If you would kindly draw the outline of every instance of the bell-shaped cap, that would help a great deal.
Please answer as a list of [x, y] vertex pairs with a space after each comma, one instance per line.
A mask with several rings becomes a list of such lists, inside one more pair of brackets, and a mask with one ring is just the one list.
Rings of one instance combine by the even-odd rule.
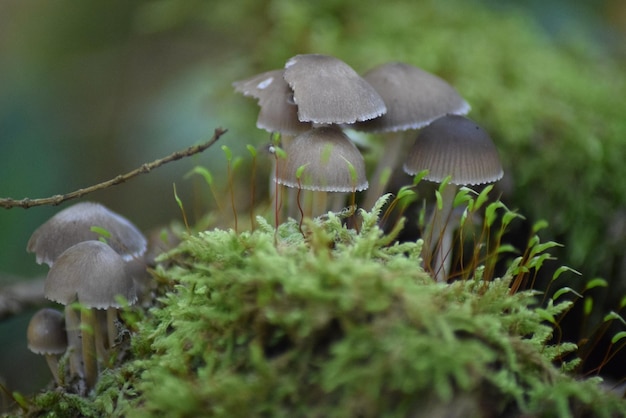
[[398, 62], [391, 62], [375, 67], [364, 74], [363, 78], [373, 86], [383, 99], [387, 108], [387, 112], [379, 118], [354, 124], [355, 129], [371, 132], [391, 132], [418, 129], [447, 114], [454, 114], [463, 115], [469, 112], [470, 106], [451, 85], [439, 77], [412, 65]]
[[496, 182], [503, 176], [503, 171], [497, 150], [488, 133], [470, 119], [457, 115], [448, 115], [438, 119], [421, 130], [410, 151], [403, 170], [412, 176], [424, 170], [428, 170], [428, 174], [424, 179], [436, 182], [442, 182], [446, 177], [451, 176], [450, 183], [458, 185], [475, 185]]
[[299, 121], [321, 124], [347, 124], [372, 119], [378, 117], [386, 112], [385, 103], [376, 90], [345, 62], [330, 56], [318, 54], [304, 54], [295, 56], [288, 60], [285, 66], [284, 77], [293, 92], [293, 98], [298, 108]]
[[30, 351], [36, 354], [45, 355], [58, 355], [65, 352], [68, 344], [64, 318], [62, 313], [56, 310], [49, 308], [44, 308], [36, 312], [31, 319], [27, 329], [27, 346]]
[[241, 93], [245, 96], [249, 96], [257, 99], [260, 109], [256, 126], [269, 132], [278, 132], [290, 135], [296, 135], [311, 128], [311, 124], [306, 122], [301, 122], [298, 118], [298, 109], [293, 100], [293, 93], [289, 86], [283, 77], [284, 69], [267, 71], [244, 80], [234, 82], [233, 85], [236, 91]]
[[365, 190], [368, 186], [363, 157], [357, 148], [339, 128], [333, 127], [321, 127], [312, 129], [295, 137], [285, 149], [286, 159], [279, 158], [275, 176], [277, 182], [288, 187], [317, 191], [336, 192], [349, 192]]
[[99, 309], [116, 308], [122, 307], [117, 299], [120, 295], [131, 304], [135, 302], [137, 298], [135, 287], [132, 278], [126, 273], [125, 262], [119, 254], [106, 244], [100, 241], [84, 241], [70, 247], [60, 255], [50, 269], [44, 284], [44, 294], [47, 299], [66, 305], [78, 301], [86, 307]]
[[39, 227], [32, 235], [27, 244], [27, 251], [35, 253], [37, 264], [46, 263], [51, 267], [61, 253], [73, 245], [83, 241], [99, 239], [100, 235], [90, 229], [96, 226], [107, 231], [111, 235], [107, 239], [110, 246], [126, 260], [141, 256], [146, 250], [146, 239], [136, 226], [127, 219], [98, 203], [88, 202], [80, 202], [59, 212]]

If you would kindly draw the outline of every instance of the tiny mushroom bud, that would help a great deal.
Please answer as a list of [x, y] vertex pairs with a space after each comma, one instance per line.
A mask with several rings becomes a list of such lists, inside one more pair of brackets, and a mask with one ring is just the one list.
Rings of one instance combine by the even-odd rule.
[[496, 147], [487, 133], [473, 121], [462, 116], [454, 115], [447, 115], [436, 120], [421, 131], [409, 153], [403, 169], [409, 174], [414, 175], [424, 170], [429, 170], [424, 179], [440, 184], [449, 178], [449, 184], [442, 189], [442, 207], [439, 214], [435, 214], [431, 226], [431, 231], [425, 238], [425, 250], [433, 252], [437, 249], [433, 266], [437, 281], [447, 281], [450, 263], [451, 239], [443, 234], [452, 234], [454, 228], [446, 225], [453, 207], [453, 203], [459, 186], [479, 185], [498, 181], [503, 175], [503, 171]]
[[[135, 302], [137, 298], [133, 281], [126, 272], [126, 264], [120, 255], [102, 241], [84, 241], [72, 246], [61, 254], [50, 269], [44, 285], [44, 291], [46, 298], [66, 305], [66, 313], [67, 306], [76, 301], [81, 304], [82, 354], [84, 362], [86, 384], [91, 389], [97, 380], [98, 369], [96, 351], [101, 354], [108, 334], [109, 348], [116, 334], [114, 322], [116, 317], [116, 309], [122, 307], [118, 298], [122, 297], [131, 304]], [[94, 310], [107, 309], [107, 330], [102, 330]]]
[[58, 372], [58, 359], [66, 350], [68, 345], [63, 314], [55, 309], [45, 308], [36, 312], [30, 321], [27, 330], [27, 345], [29, 350], [35, 354], [44, 355], [51, 371], [54, 379], [57, 384], [61, 382]]

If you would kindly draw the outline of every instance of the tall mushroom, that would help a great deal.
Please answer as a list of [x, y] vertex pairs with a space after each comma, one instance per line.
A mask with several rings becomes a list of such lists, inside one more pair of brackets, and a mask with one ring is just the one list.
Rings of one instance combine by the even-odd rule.
[[331, 56], [319, 54], [303, 54], [292, 57], [285, 64], [284, 78], [293, 91], [293, 99], [298, 109], [298, 116], [300, 121], [309, 122], [320, 125], [329, 124], [349, 124], [379, 117], [387, 111], [384, 101], [372, 86], [347, 64], [341, 60]]
[[379, 159], [363, 203], [364, 208], [370, 208], [385, 190], [386, 182], [393, 170], [399, 167], [403, 153], [408, 150], [410, 143], [407, 138], [414, 136], [414, 131], [427, 125], [436, 119], [447, 114], [463, 115], [470, 111], [470, 106], [451, 85], [439, 77], [410, 64], [398, 62], [389, 62], [371, 69], [362, 76], [380, 95], [386, 104], [387, 112], [379, 118], [357, 123], [350, 127], [367, 132], [384, 134], [385, 143], [383, 155]]
[[49, 308], [43, 308], [36, 312], [30, 320], [27, 330], [27, 346], [30, 351], [36, 354], [44, 355], [56, 383], [60, 385], [61, 381], [58, 372], [58, 358], [67, 350], [67, 336], [65, 330], [65, 323], [62, 312]]
[[[137, 298], [133, 281], [126, 273], [126, 265], [121, 256], [106, 244], [100, 241], [84, 241], [70, 247], [61, 254], [50, 269], [44, 284], [44, 291], [45, 297], [53, 301], [63, 304], [67, 307], [76, 301], [82, 305], [80, 323], [82, 341], [82, 355], [84, 363], [84, 371], [87, 387], [92, 388], [97, 380], [98, 368], [96, 352], [103, 353], [106, 335], [111, 335], [111, 330], [107, 333], [101, 329], [101, 325], [96, 317], [94, 310], [111, 309], [116, 309], [122, 306], [117, 298], [122, 297], [131, 304], [135, 302]], [[116, 316], [108, 316], [109, 327]], [[68, 323], [68, 327], [77, 325]]]
[[453, 203], [459, 186], [470, 186], [491, 183], [499, 180], [503, 176], [503, 171], [496, 147], [486, 131], [469, 119], [458, 115], [446, 115], [433, 122], [421, 131], [414, 143], [404, 165], [404, 171], [412, 176], [424, 170], [428, 170], [428, 174], [423, 178], [430, 181], [440, 183], [449, 177], [449, 183], [442, 191], [442, 206], [439, 212], [435, 211], [431, 225], [431, 231], [425, 236], [425, 250], [435, 254], [432, 265], [436, 280], [441, 282], [447, 280], [450, 268], [451, 236], [455, 228], [447, 223], [453, 208]]

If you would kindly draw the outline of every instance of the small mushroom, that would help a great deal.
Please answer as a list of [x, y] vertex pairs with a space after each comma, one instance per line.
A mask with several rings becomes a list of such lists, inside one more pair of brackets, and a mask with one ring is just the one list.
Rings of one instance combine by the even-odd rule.
[[142, 256], [146, 250], [146, 239], [140, 231], [130, 221], [100, 204], [91, 202], [82, 202], [69, 207], [59, 212], [39, 227], [32, 235], [27, 244], [27, 251], [35, 253], [37, 264], [45, 263], [52, 266], [57, 257], [68, 248], [79, 242], [90, 240], [96, 240], [100, 237], [91, 227], [99, 227], [105, 230], [110, 234], [109, 245], [127, 261]]
[[415, 66], [399, 62], [390, 62], [378, 66], [365, 73], [363, 77], [380, 95], [386, 104], [387, 112], [379, 118], [356, 123], [352, 127], [358, 130], [374, 133], [382, 133], [385, 141], [384, 152], [379, 159], [363, 203], [363, 207], [370, 208], [384, 192], [388, 178], [392, 171], [399, 167], [402, 156], [408, 149], [411, 143], [408, 139], [414, 135], [414, 131], [423, 127], [440, 117], [450, 114], [464, 115], [469, 112], [470, 106], [451, 85], [439, 77]]
[[291, 58], [285, 64], [284, 78], [293, 91], [293, 99], [298, 109], [299, 120], [303, 122], [312, 122], [316, 124], [347, 124], [372, 119], [383, 115], [387, 110], [383, 100], [373, 87], [346, 63], [335, 57], [318, 54], [302, 54]]
[[[356, 147], [338, 127], [319, 127], [310, 130], [295, 137], [286, 149], [287, 158], [279, 161], [275, 175], [277, 183], [288, 187], [319, 192], [324, 192], [323, 197], [328, 192], [347, 192], [352, 193], [366, 189], [368, 185], [365, 173], [365, 164], [362, 156]], [[320, 200], [318, 207], [311, 211], [311, 215], [317, 215], [326, 208], [325, 198]]]
[[435, 212], [431, 226], [431, 231], [425, 236], [425, 249], [436, 254], [433, 265], [436, 281], [447, 281], [450, 267], [451, 238], [449, 234], [453, 233], [454, 228], [447, 224], [453, 207], [453, 203], [459, 186], [470, 186], [491, 183], [499, 180], [503, 175], [503, 171], [496, 147], [487, 132], [470, 119], [457, 115], [447, 115], [436, 120], [421, 131], [410, 151], [403, 170], [412, 176], [424, 170], [429, 170], [424, 179], [441, 184], [448, 177], [449, 183], [442, 191], [442, 207], [439, 213]]
[[[137, 297], [133, 281], [126, 272], [126, 264], [120, 255], [102, 241], [84, 241], [70, 247], [59, 256], [51, 268], [45, 281], [44, 288], [45, 297], [53, 301], [66, 305], [66, 312], [73, 310], [70, 305], [76, 301], [82, 305], [80, 323], [82, 342], [82, 356], [84, 363], [84, 371], [87, 387], [92, 388], [97, 380], [98, 368], [96, 352], [103, 356], [103, 347], [112, 345], [110, 341], [115, 338], [116, 330], [114, 322], [117, 316], [116, 309], [122, 307], [117, 297], [122, 297], [131, 304], [135, 302]], [[107, 309], [107, 330], [102, 328], [95, 311]]]
[[58, 372], [58, 358], [66, 351], [68, 344], [65, 328], [65, 322], [62, 313], [56, 310], [48, 308], [44, 308], [36, 312], [30, 320], [27, 330], [27, 346], [30, 351], [36, 354], [44, 355], [54, 379], [57, 384], [61, 383]]

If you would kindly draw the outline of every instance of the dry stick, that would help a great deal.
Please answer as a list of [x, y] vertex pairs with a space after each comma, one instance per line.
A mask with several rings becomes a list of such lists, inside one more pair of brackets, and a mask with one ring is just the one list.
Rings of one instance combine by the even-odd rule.
[[152, 170], [159, 167], [164, 164], [197, 154], [207, 149], [217, 142], [220, 138], [227, 130], [220, 128], [215, 129], [213, 137], [207, 142], [200, 145], [191, 146], [184, 150], [173, 153], [166, 157], [149, 163], [145, 163], [138, 168], [125, 174], [119, 175], [114, 178], [107, 181], [62, 195], [56, 195], [51, 197], [35, 199], [26, 198], [19, 200], [8, 198], [0, 198], [0, 207], [6, 209], [11, 209], [16, 207], [20, 207], [26, 209], [31, 207], [49, 205], [56, 206], [68, 200], [79, 198], [90, 193], [123, 183], [141, 174], [148, 173]]

